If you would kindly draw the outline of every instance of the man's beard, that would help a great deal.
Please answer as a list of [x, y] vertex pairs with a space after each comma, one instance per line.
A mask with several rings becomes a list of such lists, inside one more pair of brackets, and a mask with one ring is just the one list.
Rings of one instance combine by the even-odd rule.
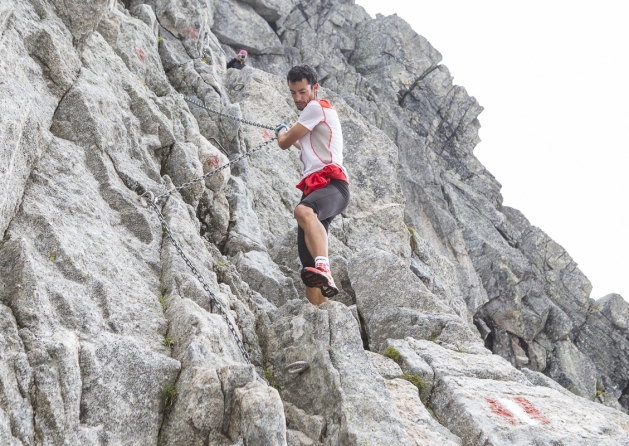
[[299, 110], [301, 111], [306, 108], [306, 107], [311, 101], [316, 100], [316, 97], [310, 97], [308, 101], [304, 102], [303, 105], [300, 105], [296, 103], [295, 104], [298, 109]]

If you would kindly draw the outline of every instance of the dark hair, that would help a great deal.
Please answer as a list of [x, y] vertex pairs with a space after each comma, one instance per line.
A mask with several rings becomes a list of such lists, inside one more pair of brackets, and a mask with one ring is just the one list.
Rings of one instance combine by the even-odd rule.
[[294, 83], [299, 82], [305, 78], [310, 86], [314, 86], [318, 81], [318, 77], [317, 73], [314, 68], [308, 65], [298, 65], [290, 69], [287, 75], [287, 81], [290, 83]]

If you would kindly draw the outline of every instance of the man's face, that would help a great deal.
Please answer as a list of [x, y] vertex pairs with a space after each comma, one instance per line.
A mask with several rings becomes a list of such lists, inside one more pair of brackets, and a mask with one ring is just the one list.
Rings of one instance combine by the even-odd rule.
[[316, 94], [319, 86], [317, 83], [313, 86], [309, 85], [307, 80], [305, 78], [298, 82], [289, 82], [289, 88], [294, 102], [296, 106], [299, 110], [303, 110], [307, 105], [311, 101], [316, 99]]
[[247, 57], [247, 55], [243, 53], [239, 53], [238, 56], [237, 56], [240, 62], [245, 62]]

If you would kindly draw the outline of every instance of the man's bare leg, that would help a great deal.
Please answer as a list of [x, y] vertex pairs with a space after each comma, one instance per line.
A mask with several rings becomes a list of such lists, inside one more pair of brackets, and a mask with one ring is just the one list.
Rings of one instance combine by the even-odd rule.
[[[299, 225], [304, 231], [306, 245], [313, 259], [320, 256], [328, 257], [328, 240], [327, 233], [324, 226], [319, 220], [317, 215], [312, 208], [302, 205], [298, 205], [294, 212], [295, 217]], [[306, 296], [310, 303], [314, 305], [319, 305], [329, 300], [321, 294], [321, 290], [317, 288], [306, 287]]]
[[327, 233], [324, 226], [319, 220], [317, 215], [312, 208], [303, 205], [299, 205], [295, 208], [294, 215], [298, 224], [304, 231], [306, 245], [313, 259], [319, 256], [328, 257], [328, 240]]
[[306, 287], [306, 296], [310, 303], [317, 306], [323, 303], [328, 301], [328, 298], [324, 297], [321, 292], [322, 291], [318, 288], [314, 288]]

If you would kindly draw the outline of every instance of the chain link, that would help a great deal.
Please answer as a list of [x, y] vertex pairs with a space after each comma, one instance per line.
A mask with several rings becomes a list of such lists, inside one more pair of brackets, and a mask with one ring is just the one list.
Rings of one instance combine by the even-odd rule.
[[266, 125], [245, 119], [237, 117], [227, 114], [215, 109], [208, 107], [199, 101], [193, 98], [187, 98], [182, 95], [185, 101], [189, 103], [193, 104], [209, 112], [246, 124], [274, 131], [275, 127]]
[[155, 200], [156, 203], [162, 199], [171, 195], [172, 193], [177, 192], [194, 184], [203, 181], [207, 178], [227, 168], [227, 167], [237, 163], [243, 159], [250, 156], [256, 152], [267, 146], [269, 144], [277, 139], [274, 137], [264, 142], [248, 152], [221, 166], [208, 172], [202, 176], [189, 181], [184, 183], [179, 186], [172, 189], [156, 197]]
[[244, 344], [240, 338], [236, 329], [229, 318], [227, 312], [216, 296], [212, 291], [202, 276], [186, 255], [174, 236], [174, 235], [160, 210], [157, 205], [156, 201], [146, 198], [147, 202], [155, 212], [159, 219], [171, 242], [179, 254], [195, 276], [209, 296], [212, 301], [219, 310], [222, 317], [226, 323], [234, 338], [247, 364], [251, 364], [251, 360], [245, 348]]

